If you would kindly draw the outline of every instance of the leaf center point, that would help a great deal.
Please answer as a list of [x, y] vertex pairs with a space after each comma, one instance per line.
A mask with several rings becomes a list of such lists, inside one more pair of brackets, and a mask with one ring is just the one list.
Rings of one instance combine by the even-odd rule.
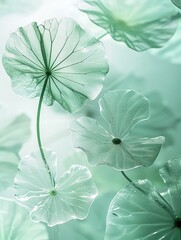
[[113, 138], [112, 141], [113, 144], [117, 145], [121, 144], [121, 139], [117, 138]]
[[57, 195], [57, 193], [56, 189], [51, 190], [49, 193], [52, 197], [53, 196]]
[[49, 69], [47, 69], [46, 72], [46, 76], [48, 76], [48, 77], [52, 75], [52, 71]]
[[177, 218], [176, 217], [175, 222], [174, 224], [176, 228], [181, 228], [181, 218]]

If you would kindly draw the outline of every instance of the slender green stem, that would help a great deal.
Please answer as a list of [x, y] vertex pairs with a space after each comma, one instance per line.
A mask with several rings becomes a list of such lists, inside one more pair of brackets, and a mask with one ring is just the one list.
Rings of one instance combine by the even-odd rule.
[[39, 148], [42, 158], [42, 159], [44, 162], [50, 176], [51, 181], [53, 185], [54, 188], [55, 186], [55, 181], [51, 173], [50, 169], [46, 160], [46, 159], [43, 149], [41, 141], [40, 130], [40, 116], [41, 110], [43, 99], [43, 98], [45, 91], [48, 81], [49, 76], [47, 75], [43, 86], [39, 101], [37, 113], [36, 127], [37, 129], [37, 139]]
[[108, 33], [107, 32], [103, 34], [98, 37], [97, 40], [100, 40], [105, 37]]
[[126, 175], [124, 171], [121, 171], [121, 172], [126, 179], [131, 183], [132, 183], [132, 180]]

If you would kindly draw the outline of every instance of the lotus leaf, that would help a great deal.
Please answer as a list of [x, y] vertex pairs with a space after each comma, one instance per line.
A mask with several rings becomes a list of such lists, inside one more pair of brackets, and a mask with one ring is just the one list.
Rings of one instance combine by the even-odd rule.
[[[48, 149], [43, 149], [49, 169], [49, 172], [44, 162], [42, 161], [40, 152], [36, 151], [25, 157], [20, 161], [18, 174], [15, 178], [15, 188], [16, 198], [21, 201], [30, 208], [30, 214], [33, 221], [40, 222], [44, 222], [51, 226], [64, 223], [72, 219], [83, 219], [88, 216], [89, 209], [94, 200], [97, 195], [97, 189], [92, 179], [91, 173], [85, 166], [73, 165], [60, 177], [58, 176], [57, 161], [56, 154]], [[55, 185], [51, 182], [50, 173], [54, 180]]]
[[132, 132], [132, 128], [142, 121], [148, 119], [149, 115], [149, 102], [145, 97], [131, 90], [117, 90], [113, 91], [110, 91], [103, 96], [99, 101], [100, 111], [103, 118], [102, 127], [96, 120], [86, 117], [82, 117], [72, 122], [70, 126], [70, 129], [72, 133], [74, 146], [83, 150], [87, 155], [89, 163], [94, 166], [105, 164], [119, 170], [126, 170], [141, 166], [147, 167], [152, 165], [158, 154], [164, 141], [164, 137], [148, 138], [137, 138]]
[[105, 240], [120, 240], [124, 239], [129, 240], [159, 240], [163, 239], [168, 240], [181, 240], [181, 207], [180, 203], [181, 199], [181, 177], [180, 173], [181, 167], [181, 158], [177, 158], [169, 161], [160, 171], [161, 175], [168, 187], [168, 194], [167, 198], [158, 193], [155, 187], [147, 180], [139, 180], [130, 184], [120, 191], [113, 199], [108, 210], [106, 234], [105, 236]]
[[158, 5], [158, 0], [137, 0], [139, 1], [131, 0], [111, 0], [79, 0], [79, 9], [87, 13], [89, 17], [94, 23], [103, 28], [117, 41], [125, 42], [127, 46], [137, 51], [142, 51], [151, 48], [156, 48], [163, 47], [166, 42], [172, 37], [176, 30], [177, 26], [177, 21], [174, 20], [177, 18], [177, 13], [170, 1], [160, 0]]
[[24, 27], [20, 27], [16, 32], [12, 33], [6, 45], [6, 51], [3, 57], [3, 64], [12, 81], [12, 87], [18, 94], [32, 98], [38, 96], [43, 92], [43, 101], [48, 105], [52, 105], [55, 99], [64, 109], [71, 112], [78, 110], [87, 98], [93, 99], [100, 93], [105, 75], [108, 71], [108, 67], [103, 44], [97, 40], [89, 33], [85, 31], [73, 20], [68, 18], [65, 18], [61, 20], [53, 19], [45, 21], [43, 24], [39, 25], [35, 22], [32, 23]]

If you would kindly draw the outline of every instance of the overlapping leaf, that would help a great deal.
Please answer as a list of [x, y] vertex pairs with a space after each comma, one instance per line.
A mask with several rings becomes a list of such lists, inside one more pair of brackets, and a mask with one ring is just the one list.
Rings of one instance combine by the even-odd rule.
[[170, 0], [179, 8], [181, 8], [181, 0]]
[[160, 174], [164, 181], [168, 186], [168, 190], [171, 197], [172, 203], [173, 208], [176, 214], [180, 217], [181, 217], [181, 208], [180, 204], [181, 200], [181, 157], [177, 157], [179, 158], [172, 159], [168, 161], [162, 169], [160, 169]]
[[[22, 159], [19, 165], [19, 171], [15, 179], [15, 190], [17, 199], [24, 202], [24, 204], [30, 207], [31, 218], [35, 221], [39, 222], [41, 221], [46, 223], [50, 226], [52, 226], [66, 222], [72, 219], [84, 219], [88, 214], [89, 209], [97, 194], [97, 189], [92, 179], [90, 171], [86, 167], [77, 165], [71, 166], [69, 170], [65, 172], [63, 176], [59, 178], [58, 176], [57, 161], [55, 153], [47, 149], [44, 149], [46, 160], [49, 167], [49, 171], [42, 160], [39, 152], [34, 152]], [[52, 181], [53, 178], [54, 184]]]
[[177, 25], [175, 21], [176, 16], [176, 12], [170, 1], [160, 0], [158, 5], [157, 0], [141, 0], [137, 1], [133, 0], [121, 0], [123, 1], [116, 0], [112, 1], [106, 0], [79, 0], [79, 9], [87, 13], [89, 17], [94, 23], [103, 28], [116, 40], [125, 42], [129, 47], [133, 49], [138, 51], [142, 51], [151, 48], [155, 48], [162, 47], [173, 35], [176, 30]]
[[48, 234], [46, 228], [41, 224], [34, 223], [30, 220], [29, 215], [27, 210], [22, 207], [18, 206], [15, 202], [0, 199], [0, 239], [3, 240], [30, 240], [34, 239], [39, 240], [48, 240]]
[[181, 204], [180, 206], [181, 198], [181, 189], [180, 184], [181, 177], [180, 173], [181, 169], [181, 158], [177, 158], [169, 161], [161, 170], [161, 175], [168, 187], [168, 193], [167, 200], [160, 194], [156, 190], [154, 186], [147, 180], [141, 180], [132, 183], [118, 193], [113, 199], [108, 210], [106, 234], [105, 236], [105, 240], [119, 240], [123, 239], [132, 240], [159, 240], [163, 239], [168, 240], [181, 240]]
[[107, 62], [104, 49], [102, 43], [98, 41], [89, 33], [85, 31], [73, 20], [68, 18], [65, 18], [61, 20], [53, 19], [45, 21], [42, 25], [39, 25], [35, 22], [20, 28], [16, 32], [11, 34], [6, 46], [6, 51], [3, 58], [3, 63], [6, 70], [12, 81], [12, 86], [16, 92], [22, 95], [30, 97], [35, 97], [40, 95], [43, 88], [45, 88], [44, 101], [47, 105], [52, 105], [54, 100], [61, 104], [63, 108], [71, 112], [79, 109], [87, 98], [93, 99], [100, 93], [102, 86], [102, 82], [108, 70]]
[[159, 240], [163, 239], [168, 240], [180, 240], [180, 228], [174, 228], [175, 215], [172, 209], [169, 204], [165, 202], [148, 180], [140, 180], [140, 181], [130, 184], [125, 188], [116, 194], [111, 203], [108, 211], [106, 232], [105, 236], [105, 240], [119, 240], [123, 239], [130, 240]]
[[146, 120], [149, 116], [149, 102], [145, 97], [131, 90], [117, 90], [115, 91], [110, 91], [103, 96], [99, 102], [101, 114], [104, 119], [102, 126], [98, 124], [95, 120], [87, 117], [82, 117], [71, 123], [70, 128], [72, 133], [74, 146], [83, 150], [87, 155], [90, 164], [94, 166], [101, 164], [106, 164], [120, 170], [126, 170], [140, 166], [148, 167], [148, 166], [152, 165], [157, 156], [164, 141], [164, 137], [148, 138], [136, 138], [136, 136], [131, 133], [132, 128], [141, 121]]
[[91, 208], [91, 210], [87, 218], [83, 221], [70, 221], [65, 224], [61, 225], [58, 225], [54, 227], [48, 228], [48, 231], [50, 236], [50, 240], [58, 240], [62, 238], [62, 237], [66, 239], [81, 240], [89, 239], [102, 240], [104, 239], [105, 227], [105, 221], [108, 207], [112, 197], [114, 193], [110, 193], [103, 194], [105, 195], [99, 194], [99, 195]]

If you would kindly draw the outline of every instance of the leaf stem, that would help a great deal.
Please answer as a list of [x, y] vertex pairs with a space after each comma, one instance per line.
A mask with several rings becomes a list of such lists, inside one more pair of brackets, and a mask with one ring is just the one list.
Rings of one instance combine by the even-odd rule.
[[99, 40], [99, 41], [103, 38], [109, 33], [106, 32], [104, 33], [98, 37], [97, 36], [97, 40]]
[[40, 130], [40, 116], [41, 110], [43, 99], [43, 98], [46, 88], [48, 82], [49, 76], [47, 75], [43, 86], [39, 101], [37, 113], [36, 125], [37, 133], [37, 138], [38, 144], [42, 159], [43, 160], [50, 176], [50, 179], [53, 185], [54, 188], [55, 186], [55, 181], [52, 175], [46, 159], [43, 149], [41, 141]]
[[124, 171], [121, 171], [122, 174], [127, 180], [128, 181], [131, 183], [133, 182], [125, 173]]

